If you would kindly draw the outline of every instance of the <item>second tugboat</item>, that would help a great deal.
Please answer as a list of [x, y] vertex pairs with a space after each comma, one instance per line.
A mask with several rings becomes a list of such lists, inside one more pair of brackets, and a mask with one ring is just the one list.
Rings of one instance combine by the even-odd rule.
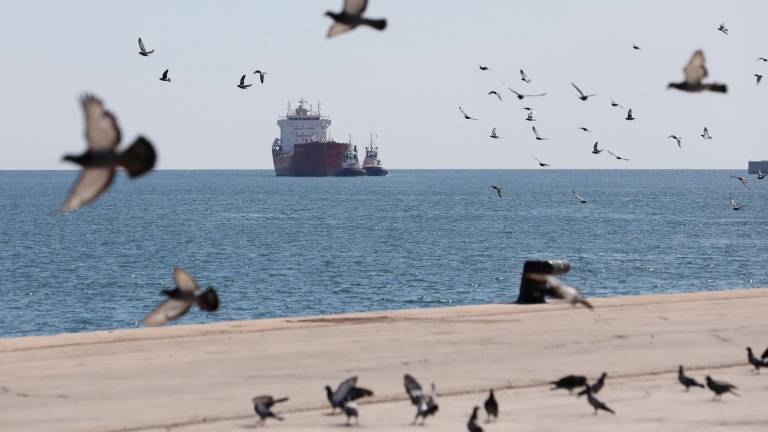
[[389, 173], [382, 165], [381, 161], [378, 157], [378, 147], [374, 145], [374, 134], [371, 133], [369, 146], [366, 147], [366, 156], [362, 166], [367, 176], [385, 176]]
[[344, 155], [341, 169], [334, 175], [341, 177], [366, 176], [366, 171], [360, 168], [356, 144], [354, 147], [351, 143], [347, 145], [347, 149]]

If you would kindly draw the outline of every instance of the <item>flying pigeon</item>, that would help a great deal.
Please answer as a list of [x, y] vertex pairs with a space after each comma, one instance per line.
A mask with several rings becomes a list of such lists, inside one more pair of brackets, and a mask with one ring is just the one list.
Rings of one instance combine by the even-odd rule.
[[586, 392], [588, 402], [594, 409], [594, 415], [598, 415], [598, 410], [603, 410], [615, 415], [615, 412], [604, 403], [594, 396], [593, 392], [590, 387], [587, 387]]
[[577, 288], [567, 285], [555, 277], [547, 275], [534, 273], [526, 273], [524, 277], [537, 281], [546, 283], [546, 290], [545, 294], [550, 297], [567, 301], [573, 306], [581, 304], [589, 309], [593, 309], [592, 305]]
[[572, 191], [573, 194], [578, 201], [583, 204], [587, 203], [587, 200], [585, 199], [579, 194], [574, 190], [575, 191]]
[[684, 68], [685, 80], [679, 83], [670, 83], [667, 87], [689, 92], [700, 92], [706, 90], [723, 93], [727, 93], [727, 85], [719, 83], [702, 83], [703, 79], [708, 76], [708, 72], [705, 66], [705, 60], [703, 51], [697, 49], [694, 53], [688, 63]]
[[500, 199], [502, 198], [502, 186], [498, 185], [493, 185], [489, 187], [495, 190], [497, 194]]
[[479, 119], [469, 116], [463, 109], [460, 105], [459, 108], [460, 111], [463, 115], [465, 119], [469, 120], [473, 120], [478, 121]]
[[161, 77], [159, 79], [162, 81], [167, 82], [171, 82], [171, 78], [168, 75], [169, 71], [167, 68], [163, 73]]
[[678, 379], [679, 383], [683, 385], [688, 393], [690, 387], [696, 387], [705, 388], [705, 386], [694, 379], [686, 375], [682, 365], [680, 365], [678, 371]]
[[587, 128], [582, 126], [583, 127], [576, 127], [576, 129], [583, 131], [587, 133], [592, 133], [592, 131]]
[[618, 160], [630, 161], [630, 159], [622, 157], [614, 153], [609, 150], [607, 150], [608, 153], [613, 156]]
[[495, 422], [498, 417], [499, 408], [498, 403], [495, 397], [493, 389], [490, 389], [488, 397], [484, 403], [484, 407], [487, 417], [486, 423]]
[[596, 141], [593, 146], [592, 154], [598, 155], [598, 154], [602, 153], [604, 149], [599, 149], [598, 147], [598, 143], [600, 143]]
[[334, 20], [334, 21], [327, 34], [329, 38], [351, 30], [355, 28], [359, 25], [365, 25], [378, 30], [384, 30], [387, 24], [386, 19], [370, 19], [362, 16], [367, 7], [368, 0], [344, 0], [342, 11], [338, 13], [328, 11], [324, 14]]
[[598, 96], [597, 94], [593, 94], [585, 95], [582, 91], [578, 86], [572, 82], [571, 83], [571, 84], [576, 90], [579, 94], [578, 98], [582, 101], [587, 101], [589, 97]]
[[755, 60], [757, 61], [768, 62], [768, 58], [762, 57], [760, 57]]
[[499, 93], [494, 90], [493, 90], [489, 92], [488, 91], [488, 95], [495, 95], [501, 103], [502, 99], [502, 98]]
[[156, 159], [156, 155], [153, 145], [141, 135], [125, 150], [121, 152], [116, 151], [121, 139], [121, 132], [114, 115], [105, 109], [101, 100], [93, 95], [85, 95], [80, 99], [85, 116], [85, 135], [87, 143], [87, 150], [79, 155], [64, 155], [64, 160], [73, 162], [83, 167], [80, 175], [60, 211], [71, 212], [94, 200], [109, 187], [114, 178], [117, 167], [123, 167], [131, 178], [136, 178], [150, 171], [154, 166]]
[[748, 207], [748, 205], [740, 205], [736, 203], [734, 198], [732, 196], [730, 199], [730, 202], [732, 210], [737, 211], [742, 209], [746, 207]]
[[748, 187], [747, 179], [746, 178], [742, 176], [738, 176], [730, 175], [730, 177], [734, 178], [740, 181], [744, 187]]
[[548, 383], [554, 386], [550, 390], [564, 389], [568, 390], [569, 394], [571, 394], [575, 388], [585, 387], [588, 385], [586, 376], [576, 375], [568, 375], [563, 377], [556, 381]]
[[613, 99], [611, 99], [611, 107], [618, 107], [622, 109], [624, 109], [624, 107]]
[[490, 68], [486, 66], [482, 65], [479, 65], [479, 69], [483, 71], [487, 71], [491, 69]]
[[268, 73], [264, 71], [259, 70], [255, 70], [253, 73], [253, 74], [257, 74], [259, 75], [260, 83], [262, 84], [264, 83], [265, 75], [269, 74]]
[[722, 32], [723, 34], [728, 35], [728, 31], [729, 31], [726, 27], [724, 23], [721, 23], [717, 30]]
[[763, 75], [759, 74], [754, 74], [754, 75], [756, 78], [756, 86], [759, 85], [763, 77]]
[[524, 70], [520, 69], [521, 80], [527, 83], [531, 83], [531, 81], [528, 77]]
[[503, 137], [497, 135], [496, 132], [496, 128], [492, 128], [491, 134], [488, 136], [495, 139], [499, 139]]
[[682, 138], [677, 136], [673, 134], [672, 134], [667, 137], [675, 140], [679, 148], [681, 148], [681, 144]]
[[638, 51], [642, 49], [637, 45], [638, 44], [633, 43], [632, 47], [634, 50], [638, 50]]
[[175, 267], [173, 274], [175, 286], [173, 290], [162, 290], [162, 294], [169, 297], [165, 300], [144, 318], [143, 323], [148, 326], [164, 325], [168, 322], [179, 318], [188, 312], [192, 305], [195, 304], [202, 310], [212, 312], [217, 310], [219, 306], [219, 298], [214, 288], [208, 287], [203, 293], [198, 293], [198, 285], [191, 275], [186, 271], [179, 267]]
[[702, 138], [705, 139], [712, 139], [712, 138], [709, 132], [707, 127], [704, 127], [703, 132], [701, 135]]
[[529, 110], [525, 119], [527, 121], [536, 121], [536, 120], [535, 116], [536, 112], [532, 110]]
[[753, 353], [751, 347], [747, 347], [746, 349], [748, 353], [748, 362], [756, 369], [757, 373], [760, 373], [760, 369], [764, 367], [768, 368], [768, 362], [764, 361], [761, 359], [756, 357]]
[[271, 409], [274, 404], [283, 402], [288, 400], [288, 397], [284, 397], [279, 399], [275, 399], [270, 395], [252, 397], [252, 402], [254, 405], [254, 410], [259, 417], [259, 424], [265, 424], [267, 418], [274, 418], [277, 420], [282, 421], [285, 419], [273, 413]]
[[357, 377], [354, 376], [347, 379], [340, 384], [334, 392], [331, 387], [326, 385], [325, 388], [327, 397], [332, 407], [332, 413], [334, 413], [337, 408], [343, 408], [347, 402], [353, 401], [366, 396], [372, 396], [373, 392], [367, 389], [356, 386], [357, 381]]
[[415, 424], [420, 417], [422, 419], [421, 424], [423, 425], [427, 417], [436, 413], [439, 408], [436, 402], [436, 389], [434, 384], [431, 385], [431, 392], [426, 395], [421, 386], [413, 376], [406, 374], [404, 377], [404, 383], [406, 391], [413, 405], [415, 405], [417, 409], [416, 415], [412, 423]]
[[533, 126], [532, 129], [533, 132], [537, 141], [548, 140], [548, 138], [541, 137], [537, 130], [535, 126]]
[[146, 50], [143, 42], [141, 38], [139, 38], [138, 41], [139, 47], [140, 49], [139, 54], [145, 57], [147, 57], [156, 51], [153, 49], [149, 51]]
[[706, 376], [706, 384], [709, 389], [715, 393], [713, 400], [720, 400], [723, 393], [731, 393], [738, 397], [740, 395], [734, 391], [737, 387], [729, 383], [723, 381], [719, 381], [714, 379], [709, 376]]
[[483, 432], [483, 428], [477, 423], [478, 417], [479, 406], [475, 406], [467, 424], [467, 430], [470, 432]]
[[509, 91], [516, 95], [516, 97], [520, 100], [522, 100], [527, 97], [537, 97], [546, 96], [546, 93], [530, 94], [522, 94], [518, 92], [507, 86], [506, 86]]
[[537, 157], [533, 156], [534, 159], [538, 162], [539, 166], [543, 168], [544, 167], [548, 167], [551, 165], [541, 162]]
[[636, 120], [636, 116], [635, 118], [632, 113], [632, 109], [631, 107], [628, 111], [627, 116], [625, 119], [629, 121], [631, 121]]
[[249, 87], [253, 85], [251, 84], [245, 84], [245, 81], [246, 75], [242, 75], [242, 76], [237, 87], [239, 87], [241, 89], [245, 90]]
[[607, 372], [603, 372], [599, 378], [592, 384], [588, 384], [586, 389], [581, 391], [576, 395], [579, 397], [585, 395], [589, 390], [594, 394], [598, 394], [603, 387], [607, 376]]

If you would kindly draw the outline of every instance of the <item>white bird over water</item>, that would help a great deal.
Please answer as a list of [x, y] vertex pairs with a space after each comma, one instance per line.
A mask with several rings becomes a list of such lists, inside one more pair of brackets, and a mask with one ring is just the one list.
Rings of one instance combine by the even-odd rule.
[[736, 203], [734, 198], [732, 196], [730, 199], [731, 206], [734, 211], [737, 211], [742, 209], [748, 206], [749, 205], [740, 205]]
[[583, 204], [587, 203], [587, 200], [585, 199], [579, 194], [574, 190], [572, 192], [578, 201]]

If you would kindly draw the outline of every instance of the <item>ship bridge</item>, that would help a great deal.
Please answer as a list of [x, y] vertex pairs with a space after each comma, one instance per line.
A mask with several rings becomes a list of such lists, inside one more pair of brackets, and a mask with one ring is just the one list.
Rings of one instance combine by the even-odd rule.
[[301, 98], [295, 108], [288, 102], [286, 116], [279, 119], [277, 124], [281, 131], [280, 140], [280, 145], [284, 153], [292, 153], [295, 144], [311, 142], [323, 142], [327, 141], [328, 137], [327, 131], [331, 124], [331, 120], [321, 115], [319, 102], [316, 109], [312, 105], [308, 105], [305, 99]]

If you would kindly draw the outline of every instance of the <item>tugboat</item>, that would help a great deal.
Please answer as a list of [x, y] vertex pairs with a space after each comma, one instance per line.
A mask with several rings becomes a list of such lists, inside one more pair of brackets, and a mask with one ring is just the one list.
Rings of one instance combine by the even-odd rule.
[[357, 150], [357, 145], [353, 146], [349, 144], [343, 158], [342, 167], [335, 175], [339, 177], [346, 177], [365, 176], [367, 172], [360, 167]]
[[366, 148], [366, 156], [363, 165], [363, 169], [368, 176], [385, 176], [389, 173], [382, 165], [380, 160], [378, 158], [378, 147], [374, 145], [374, 134], [371, 133], [369, 145]]

